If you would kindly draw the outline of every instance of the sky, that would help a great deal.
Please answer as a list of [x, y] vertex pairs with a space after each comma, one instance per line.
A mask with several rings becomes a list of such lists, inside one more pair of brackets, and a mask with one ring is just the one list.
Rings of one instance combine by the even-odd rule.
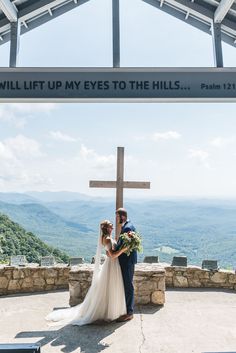
[[[132, 197], [199, 197], [236, 198], [236, 104], [232, 103], [138, 103], [109, 103], [25, 104], [0, 104], [0, 192], [26, 192], [31, 190], [42, 191], [46, 190], [55, 191], [65, 190], [94, 195], [108, 196], [114, 194], [114, 190], [88, 189], [89, 180], [114, 180], [116, 176], [116, 146], [125, 146], [125, 181], [151, 181], [151, 190], [126, 190], [125, 195]], [[211, 36], [196, 29], [170, 16], [139, 0], [121, 0], [121, 67], [212, 67], [214, 63]], [[112, 67], [111, 0], [91, 0], [76, 9], [53, 20], [21, 37], [19, 62], [18, 66]], [[223, 43], [224, 63], [226, 67], [236, 66], [236, 49]], [[8, 66], [9, 54], [9, 44], [0, 46], [0, 66]]]

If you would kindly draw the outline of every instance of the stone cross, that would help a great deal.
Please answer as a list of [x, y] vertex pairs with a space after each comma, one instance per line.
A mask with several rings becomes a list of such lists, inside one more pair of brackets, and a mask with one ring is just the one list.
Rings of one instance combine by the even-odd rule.
[[[90, 181], [89, 186], [89, 187], [104, 188], [116, 188], [116, 209], [123, 207], [123, 192], [124, 188], [148, 189], [150, 189], [150, 182], [142, 182], [128, 181], [124, 181], [124, 147], [117, 147], [117, 176], [116, 181], [93, 181], [95, 180]], [[116, 236], [119, 235], [119, 230], [117, 222], [116, 225]]]

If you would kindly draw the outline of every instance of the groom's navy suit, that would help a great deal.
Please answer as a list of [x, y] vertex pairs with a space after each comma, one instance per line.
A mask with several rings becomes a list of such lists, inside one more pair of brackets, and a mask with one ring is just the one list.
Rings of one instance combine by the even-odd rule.
[[[119, 257], [119, 261], [121, 268], [124, 285], [126, 302], [127, 312], [128, 315], [133, 314], [134, 308], [134, 290], [133, 283], [134, 267], [137, 262], [137, 251], [135, 250], [131, 252], [129, 256], [128, 256], [124, 253], [122, 253]], [[127, 220], [121, 229], [121, 234], [131, 231], [135, 231], [135, 228], [132, 223], [128, 220]], [[123, 243], [123, 241], [120, 237], [117, 244], [116, 250], [118, 250], [122, 247]]]

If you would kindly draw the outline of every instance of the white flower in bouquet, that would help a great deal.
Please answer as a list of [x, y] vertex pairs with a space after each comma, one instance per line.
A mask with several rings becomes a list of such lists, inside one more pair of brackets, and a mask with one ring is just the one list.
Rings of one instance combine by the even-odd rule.
[[135, 250], [139, 252], [142, 252], [143, 248], [142, 247], [142, 242], [141, 235], [138, 233], [133, 231], [129, 231], [129, 232], [121, 234], [120, 237], [122, 238], [123, 242], [123, 246], [128, 248], [126, 252], [127, 255], [129, 256], [131, 252]]

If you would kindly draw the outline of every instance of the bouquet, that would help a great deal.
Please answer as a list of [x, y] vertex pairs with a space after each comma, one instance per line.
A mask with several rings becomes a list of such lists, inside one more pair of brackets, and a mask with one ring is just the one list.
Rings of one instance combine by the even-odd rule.
[[121, 234], [120, 236], [123, 241], [123, 245], [124, 247], [128, 247], [127, 251], [125, 253], [129, 256], [132, 251], [135, 250], [139, 252], [142, 252], [143, 248], [142, 247], [142, 242], [141, 237], [139, 233], [133, 231], [129, 231], [129, 232]]

